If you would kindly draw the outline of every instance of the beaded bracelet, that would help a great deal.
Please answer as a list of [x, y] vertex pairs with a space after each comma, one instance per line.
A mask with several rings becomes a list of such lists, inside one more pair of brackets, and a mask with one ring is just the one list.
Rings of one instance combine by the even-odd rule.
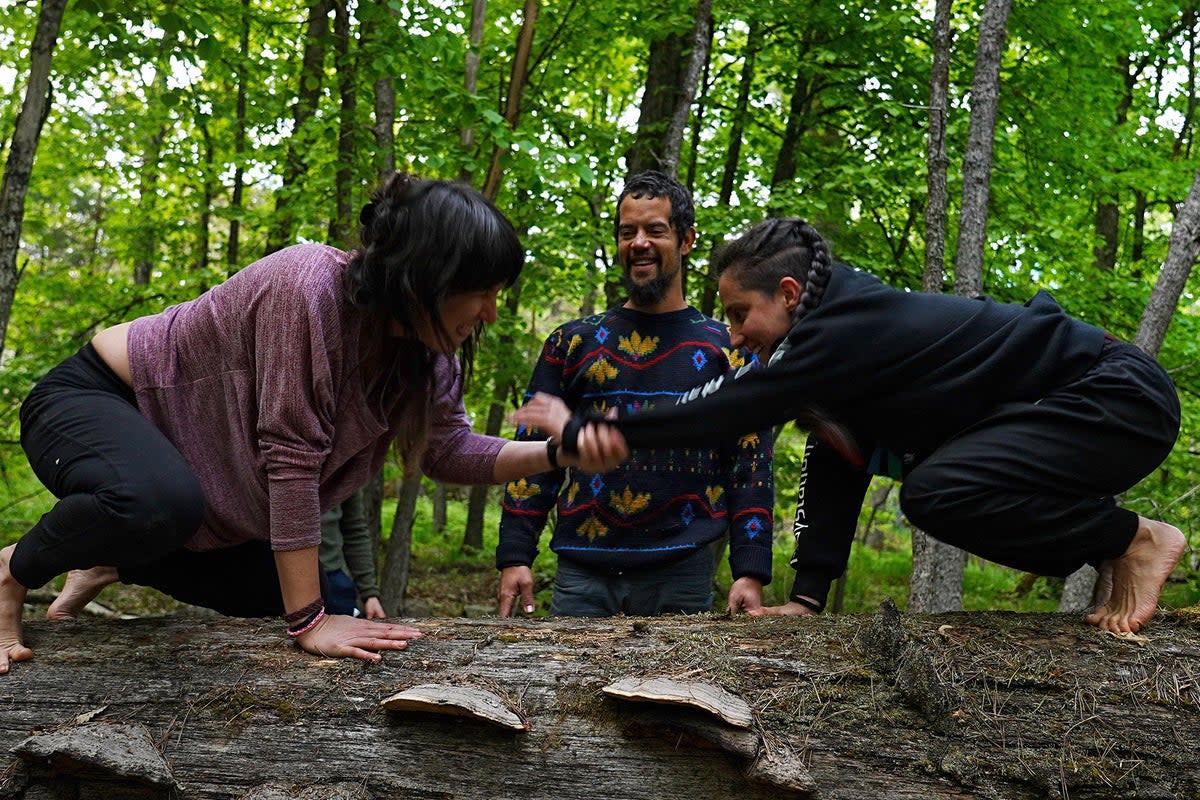
[[283, 618], [290, 626], [294, 625], [302, 620], [306, 620], [317, 611], [325, 606], [322, 596], [318, 596], [316, 599], [305, 606], [295, 611], [285, 614]]
[[287, 635], [293, 638], [297, 638], [311, 630], [327, 615], [323, 607], [316, 612], [316, 614], [302, 626], [298, 628], [288, 628]]

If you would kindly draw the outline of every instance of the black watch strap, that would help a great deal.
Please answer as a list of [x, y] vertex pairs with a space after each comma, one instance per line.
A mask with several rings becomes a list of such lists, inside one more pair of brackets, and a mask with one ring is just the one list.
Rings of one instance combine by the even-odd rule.
[[572, 417], [566, 424], [563, 429], [561, 436], [561, 445], [563, 452], [572, 455], [578, 455], [578, 439], [580, 431], [584, 424], [584, 420], [579, 417]]

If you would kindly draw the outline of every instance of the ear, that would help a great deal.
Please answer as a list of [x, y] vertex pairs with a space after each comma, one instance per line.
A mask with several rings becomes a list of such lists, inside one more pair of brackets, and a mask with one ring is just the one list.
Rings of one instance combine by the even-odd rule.
[[689, 254], [693, 248], [696, 237], [696, 230], [694, 227], [690, 227], [684, 237], [680, 247], [680, 255], [685, 256]]
[[780, 279], [778, 291], [782, 297], [789, 311], [795, 309], [799, 304], [803, 291], [803, 286], [793, 277], [789, 276], [785, 276]]

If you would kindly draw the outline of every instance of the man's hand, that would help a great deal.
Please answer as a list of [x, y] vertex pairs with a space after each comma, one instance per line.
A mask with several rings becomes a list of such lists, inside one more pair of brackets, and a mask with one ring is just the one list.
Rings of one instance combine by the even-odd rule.
[[746, 612], [753, 616], [815, 616], [816, 612], [804, 605], [794, 601], [790, 601], [780, 606], [762, 606], [756, 609]]
[[535, 611], [534, 586], [531, 568], [527, 566], [513, 566], [502, 569], [498, 591], [498, 612], [500, 617], [506, 618], [511, 616], [515, 607], [519, 603], [518, 613], [531, 614]]
[[385, 619], [386, 615], [378, 597], [370, 597], [364, 603], [364, 616], [368, 619]]
[[754, 615], [756, 611], [763, 607], [763, 587], [761, 582], [756, 578], [744, 576], [733, 583], [729, 591], [727, 609], [730, 614], [746, 613]]

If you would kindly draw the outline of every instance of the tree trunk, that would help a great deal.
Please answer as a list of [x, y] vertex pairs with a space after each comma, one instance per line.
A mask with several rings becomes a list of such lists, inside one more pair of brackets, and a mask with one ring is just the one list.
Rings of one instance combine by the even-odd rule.
[[965, 551], [935, 539], [918, 529], [912, 528], [912, 573], [910, 581], [909, 608], [919, 613], [941, 613], [960, 610], [962, 606], [962, 580], [967, 558]]
[[335, 209], [328, 227], [328, 242], [336, 247], [348, 248], [351, 243], [351, 235], [357, 220], [353, 209], [354, 193], [354, 165], [356, 146], [355, 140], [357, 107], [356, 74], [352, 49], [353, 38], [349, 8], [346, 0], [334, 0], [334, 28], [335, 58], [340, 102], [337, 169], [335, 175]]
[[444, 532], [447, 522], [447, 501], [448, 489], [444, 482], [436, 481], [431, 499], [431, 524], [433, 533], [440, 534]]
[[207, 116], [197, 113], [196, 125], [202, 136], [204, 160], [201, 169], [201, 205], [197, 227], [196, 256], [193, 262], [193, 268], [202, 274], [207, 270], [209, 263], [209, 254], [211, 235], [211, 223], [212, 211], [215, 194], [215, 150]]
[[[477, 80], [487, 7], [487, 0], [471, 0], [471, 21], [469, 33], [469, 44], [465, 59], [464, 80], [464, 90], [469, 97], [477, 93]], [[466, 124], [460, 131], [460, 142], [464, 158], [469, 158], [474, 144], [474, 127]], [[469, 183], [471, 175], [464, 161], [464, 167], [460, 170], [459, 179]]]
[[[528, 78], [528, 65], [538, 13], [538, 0], [525, 0], [523, 20], [512, 65], [504, 116], [511, 130], [516, 130], [519, 120], [522, 97]], [[503, 171], [502, 158], [505, 152], [497, 145], [493, 150], [491, 162], [482, 191], [487, 198], [495, 200], [498, 195]]]
[[[3, 678], [7, 700], [0, 708], [0, 747], [28, 754], [10, 755], [0, 794], [8, 799], [178, 797], [182, 800], [382, 800], [386, 798], [653, 798], [660, 800], [726, 797], [753, 800], [772, 798], [970, 800], [1195, 798], [1200, 792], [1200, 751], [1194, 734], [1200, 702], [1200, 634], [1195, 615], [1161, 614], [1147, 629], [1144, 643], [1104, 635], [1071, 616], [1047, 614], [900, 615], [885, 607], [879, 613], [818, 618], [539, 620], [419, 620], [425, 636], [376, 664], [311, 657], [286, 641], [280, 621], [189, 617], [75, 622], [30, 621], [26, 632], [38, 655]], [[513, 731], [473, 719], [414, 711], [381, 711], [379, 702], [399, 690], [430, 683], [492, 693], [498, 711], [514, 711], [527, 729]], [[623, 700], [601, 690], [622, 679], [672, 677], [720, 701], [730, 718], [751, 719], [749, 728], [735, 727], [702, 710]], [[112, 749], [132, 739], [141, 734], [143, 762], [122, 751], [105, 767], [63, 753], [73, 741], [102, 739]]]
[[227, 271], [231, 275], [240, 268], [240, 230], [243, 211], [244, 177], [244, 156], [246, 149], [247, 82], [250, 70], [249, 57], [250, 0], [241, 0], [241, 27], [237, 73], [236, 117], [234, 124], [234, 169], [230, 205], [230, 216], [229, 237], [226, 250], [226, 261]]
[[1089, 565], [1085, 565], [1067, 577], [1065, 581], [1058, 610], [1065, 613], [1077, 613], [1089, 609], [1092, 605], [1095, 583], [1098, 576], [1097, 570]]
[[383, 471], [381, 468], [367, 483], [363, 488], [363, 503], [367, 526], [372, 545], [372, 552], [377, 555], [380, 550], [382, 505], [384, 497], [384, 484]]
[[[491, 485], [473, 485], [469, 491], [468, 512], [463, 541], [463, 550], [478, 551], [483, 548], [483, 528]], [[507, 394], [510, 387], [497, 384], [494, 401], [490, 406], [485, 432], [488, 436], [498, 436], [506, 414], [503, 399]]]
[[1186, 200], [1178, 210], [1169, 240], [1167, 255], [1142, 317], [1134, 343], [1152, 356], [1157, 356], [1200, 249], [1200, 170], [1196, 170], [1194, 180]]
[[951, 0], [936, 0], [933, 35], [933, 60], [931, 69], [927, 155], [927, 191], [925, 253], [922, 287], [924, 291], [940, 293], [944, 282], [945, 262], [945, 244], [948, 200], [947, 177], [949, 162], [946, 146], [946, 133], [948, 110], [949, 65], [952, 40], [952, 32], [950, 24]]
[[637, 129], [633, 143], [625, 155], [627, 173], [631, 175], [649, 169], [665, 171], [665, 139], [679, 101], [680, 93], [685, 81], [686, 68], [689, 62], [685, 55], [686, 37], [681, 33], [668, 33], [650, 43], [646, 78], [640, 105]]
[[158, 261], [159, 233], [160, 228], [157, 218], [158, 192], [162, 146], [169, 129], [167, 120], [159, 121], [159, 114], [168, 113], [161, 109], [161, 102], [167, 91], [171, 44], [170, 37], [164, 36], [160, 44], [152, 86], [147, 91], [146, 113], [150, 120], [149, 124], [157, 124], [157, 128], [151, 133], [146, 142], [139, 171], [139, 188], [136, 226], [138, 233], [133, 244], [134, 258], [133, 282], [137, 285], [148, 285], [154, 268]]
[[309, 9], [301, 67], [298, 77], [297, 98], [293, 106], [293, 125], [284, 160], [280, 187], [276, 193], [273, 228], [267, 243], [265, 254], [273, 253], [290, 243], [293, 236], [296, 202], [301, 190], [299, 184], [305, 169], [305, 124], [314, 114], [319, 103], [324, 72], [325, 49], [329, 31], [329, 14], [333, 7], [334, 0], [315, 0]]
[[419, 474], [401, 482], [397, 495], [397, 508], [387, 545], [383, 569], [380, 579], [380, 601], [386, 613], [390, 616], [402, 615], [405, 610], [405, 597], [410, 574], [413, 529], [417, 499], [421, 489], [421, 478]]
[[981, 23], [971, 96], [971, 115], [963, 168], [963, 191], [956, 259], [955, 293], [974, 298], [982, 293], [983, 279], [983, 266], [994, 139], [999, 93], [999, 71], [1006, 35], [1007, 18], [1011, 7], [1011, 0], [987, 0]]
[[[750, 23], [739, 82], [738, 93], [730, 124], [729, 139], [724, 161], [717, 205], [722, 208], [729, 208], [738, 176], [745, 125], [748, 118], [749, 98], [754, 78], [756, 60], [762, 37], [762, 23], [756, 20]], [[711, 271], [716, 243], [709, 257], [710, 272], [703, 288], [700, 309], [706, 316], [712, 316], [716, 308], [717, 288], [717, 278]]]
[[699, 0], [690, 43], [690, 52], [663, 142], [662, 171], [669, 176], [677, 174], [683, 136], [692, 103], [695, 97], [699, 76], [708, 59], [712, 26], [711, 13], [713, 0]]
[[51, 104], [52, 86], [49, 80], [54, 50], [67, 0], [43, 0], [33, 41], [30, 50], [30, 72], [22, 107], [16, 119], [0, 191], [0, 357], [2, 357], [7, 328], [19, 277], [17, 263], [24, 212], [24, 204], [41, 130]]
[[[373, 87], [374, 105], [374, 123], [372, 127], [376, 149], [375, 156], [376, 175], [378, 183], [382, 184], [395, 173], [395, 158], [394, 131], [396, 112], [395, 76], [389, 75], [375, 75]], [[384, 0], [362, 9], [363, 47], [365, 51], [373, 53], [386, 45], [381, 39], [380, 33], [381, 29], [380, 21], [390, 19], [394, 12]]]
[[1119, 209], [1115, 198], [1106, 197], [1098, 200], [1094, 218], [1094, 230], [1098, 241], [1093, 250], [1094, 259], [1093, 265], [1097, 270], [1111, 271], [1116, 265], [1119, 240]]
[[[998, 104], [1000, 63], [1006, 35], [1006, 24], [1012, 0], [988, 0], [982, 18], [971, 98], [972, 110], [963, 169], [963, 193], [956, 258], [955, 294], [972, 297], [982, 294], [984, 252], [995, 124]], [[910, 607], [915, 611], [933, 613], [960, 610], [962, 599], [962, 578], [967, 556], [964, 551], [933, 539], [923, 532], [913, 529], [913, 573], [910, 586]], [[932, 268], [927, 255], [926, 280], [933, 280]], [[938, 81], [936, 74], [930, 84]]]

